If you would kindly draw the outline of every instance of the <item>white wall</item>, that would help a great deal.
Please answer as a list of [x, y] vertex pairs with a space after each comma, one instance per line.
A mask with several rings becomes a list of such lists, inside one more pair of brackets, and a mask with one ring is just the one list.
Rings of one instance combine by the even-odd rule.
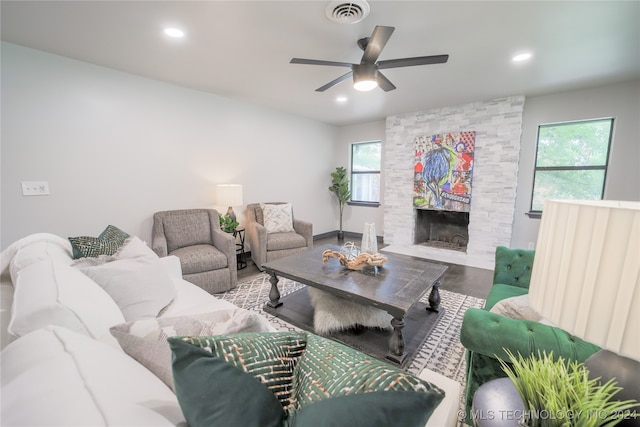
[[[215, 206], [214, 189], [217, 183], [243, 183], [245, 202], [282, 200], [293, 201], [296, 217], [313, 221], [315, 235], [338, 229], [337, 203], [328, 190], [331, 172], [338, 165], [349, 166], [349, 143], [385, 139], [385, 120], [337, 128], [286, 114], [60, 57], [2, 42], [0, 173], [0, 248], [33, 232], [51, 232], [64, 236], [99, 233], [109, 222], [149, 241], [153, 211], [210, 206], [225, 212], [226, 207]], [[607, 199], [640, 200], [640, 102], [640, 80], [596, 88], [527, 98], [525, 102], [515, 217], [511, 247], [525, 247], [536, 238], [539, 221], [524, 216], [529, 207], [537, 125], [542, 123], [610, 116], [616, 117], [614, 141], [606, 192]], [[344, 230], [361, 233], [364, 222], [375, 222], [379, 236], [383, 229], [383, 208], [346, 206]], [[19, 181], [49, 180], [51, 196], [22, 197]], [[244, 206], [235, 210], [244, 221]]]
[[[150, 242], [152, 214], [159, 210], [212, 207], [224, 212], [226, 207], [215, 206], [215, 183], [239, 183], [244, 185], [244, 202], [291, 201], [296, 217], [314, 222], [314, 235], [337, 229], [332, 210], [333, 201], [327, 189], [334, 160], [335, 127], [283, 113], [61, 57], [7, 43], [2, 43], [1, 216], [1, 248], [20, 238], [35, 232], [49, 232], [63, 236], [96, 235], [111, 223]], [[22, 197], [20, 181], [49, 181], [51, 196]], [[245, 207], [234, 208], [243, 223]]]
[[[360, 142], [377, 141], [382, 141], [383, 146], [385, 143], [385, 120], [371, 122], [342, 127], [338, 130], [333, 170], [339, 166], [344, 166], [350, 173], [351, 144]], [[372, 222], [376, 224], [376, 233], [379, 237], [383, 235], [384, 203], [383, 188], [384, 190], [384, 171], [381, 171], [381, 206], [377, 207], [349, 205], [345, 206], [343, 218], [343, 230], [356, 233], [363, 233], [364, 225], [367, 222]], [[333, 197], [336, 222], [334, 227], [338, 230], [339, 218], [337, 199]]]
[[530, 208], [538, 124], [608, 117], [614, 117], [614, 131], [605, 190], [605, 199], [614, 200], [640, 200], [640, 79], [628, 82], [594, 88], [526, 98], [523, 117], [522, 138], [518, 179], [518, 189], [511, 247], [518, 248], [528, 248], [529, 242], [536, 243], [540, 219], [531, 219], [525, 214]]

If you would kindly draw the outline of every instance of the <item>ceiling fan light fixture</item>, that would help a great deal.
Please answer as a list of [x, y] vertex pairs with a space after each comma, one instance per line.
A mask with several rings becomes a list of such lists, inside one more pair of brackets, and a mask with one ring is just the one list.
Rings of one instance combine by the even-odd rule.
[[377, 67], [373, 64], [361, 64], [357, 65], [353, 65], [352, 69], [353, 71], [354, 89], [361, 91], [369, 91], [374, 89], [378, 86], [377, 75]]
[[378, 85], [377, 81], [373, 80], [361, 80], [354, 82], [354, 89], [355, 89], [359, 91], [369, 91], [375, 89]]

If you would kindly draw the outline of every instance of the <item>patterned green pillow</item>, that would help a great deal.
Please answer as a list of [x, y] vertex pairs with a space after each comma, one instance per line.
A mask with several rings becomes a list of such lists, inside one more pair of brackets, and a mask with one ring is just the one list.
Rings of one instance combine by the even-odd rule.
[[83, 236], [68, 238], [72, 246], [73, 252], [73, 258], [76, 259], [87, 257], [97, 257], [101, 255], [113, 255], [122, 247], [126, 240], [130, 235], [123, 231], [112, 225], [108, 225], [104, 231], [97, 237]]
[[305, 355], [296, 366], [295, 379], [293, 392], [294, 408], [289, 412], [295, 412], [301, 408], [310, 404], [324, 399], [356, 394], [383, 391], [413, 391], [431, 394], [435, 397], [433, 408], [444, 398], [444, 391], [429, 383], [399, 368], [372, 358], [361, 352], [330, 340], [309, 333]]
[[264, 333], [256, 332], [202, 337], [181, 337], [182, 341], [206, 349], [230, 364], [255, 377], [273, 393], [281, 403], [284, 410], [288, 411], [292, 404], [291, 397], [294, 369], [304, 352], [308, 335], [303, 332], [284, 332]]
[[287, 419], [287, 427], [387, 427], [391, 426], [414, 427], [424, 427], [427, 421], [442, 398], [443, 397], [435, 394], [411, 391], [382, 391], [353, 394], [325, 399], [305, 406]]
[[216, 424], [231, 427], [386, 427], [400, 424], [404, 427], [423, 427], [444, 396], [443, 392], [433, 385], [388, 364], [372, 359], [364, 354], [321, 337], [306, 332], [257, 332], [204, 337], [178, 337], [168, 338], [173, 354], [172, 363], [176, 395], [190, 427], [209, 427]]
[[179, 403], [189, 427], [210, 427], [214, 426], [237, 427], [283, 427], [286, 415], [278, 399], [262, 384], [253, 377], [213, 354], [210, 348], [203, 348], [176, 338], [168, 338], [169, 344], [173, 353], [172, 361], [174, 376], [174, 386]]

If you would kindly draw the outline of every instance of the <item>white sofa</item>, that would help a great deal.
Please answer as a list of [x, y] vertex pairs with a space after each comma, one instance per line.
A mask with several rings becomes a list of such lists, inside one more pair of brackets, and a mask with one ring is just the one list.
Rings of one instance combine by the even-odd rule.
[[[82, 273], [81, 265], [75, 265], [68, 240], [51, 234], [39, 233], [17, 241], [2, 252], [0, 269], [2, 273], [0, 318], [1, 328], [1, 396], [0, 426], [172, 426], [187, 425], [173, 390], [155, 374], [124, 351], [109, 329], [127, 321], [124, 315], [134, 310], [153, 309], [155, 295], [165, 298], [163, 291], [153, 292], [150, 298], [145, 297], [148, 292], [136, 293], [115, 299], [88, 276], [96, 272]], [[236, 332], [239, 326], [230, 320], [253, 318], [252, 330], [276, 331], [275, 327], [257, 313], [241, 309], [210, 294], [182, 279], [179, 259], [165, 256], [152, 263], [157, 282], [163, 276], [170, 278], [170, 303], [160, 311], [159, 318], [216, 313], [222, 327], [230, 326], [230, 332]], [[425, 369], [419, 376], [442, 389], [447, 394], [428, 421], [427, 426], [456, 426], [461, 386], [456, 382]], [[137, 300], [132, 303], [131, 298], [143, 299], [141, 306]], [[115, 276], [110, 270], [108, 280]]]

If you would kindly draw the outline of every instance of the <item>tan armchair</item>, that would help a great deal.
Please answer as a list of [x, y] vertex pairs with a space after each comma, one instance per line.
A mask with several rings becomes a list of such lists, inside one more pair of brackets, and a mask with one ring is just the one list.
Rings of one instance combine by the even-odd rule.
[[[309, 222], [299, 220], [292, 216], [293, 231], [283, 232], [274, 232], [268, 233], [265, 224], [263, 211], [259, 203], [247, 204], [247, 216], [246, 239], [249, 245], [251, 253], [251, 257], [258, 269], [263, 270], [262, 265], [267, 262], [313, 248], [313, 225]], [[283, 205], [283, 202], [272, 202], [264, 204], [273, 205]]]
[[210, 293], [224, 292], [235, 287], [237, 283], [237, 265], [235, 239], [232, 234], [223, 232], [220, 227], [218, 211], [211, 209], [190, 209], [156, 212], [153, 217], [152, 248], [158, 256], [176, 255], [180, 260], [184, 279], [195, 284]]

